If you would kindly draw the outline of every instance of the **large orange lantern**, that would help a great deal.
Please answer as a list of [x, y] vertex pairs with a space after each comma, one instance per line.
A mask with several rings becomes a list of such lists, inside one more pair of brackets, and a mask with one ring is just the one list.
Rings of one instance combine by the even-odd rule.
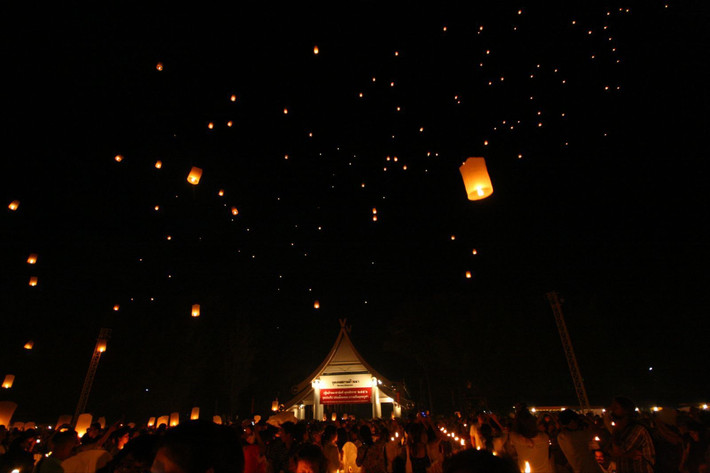
[[19, 208], [20, 202], [19, 200], [13, 200], [8, 206], [9, 209], [13, 211], [15, 211]]
[[177, 426], [179, 423], [179, 413], [177, 412], [172, 412], [169, 419], [169, 426], [172, 427]]
[[24, 345], [24, 349], [28, 350], [32, 350], [34, 345], [34, 342], [31, 340], [30, 340]]
[[11, 419], [17, 407], [16, 403], [9, 401], [2, 401], [0, 404], [0, 425], [3, 425], [9, 428], [10, 426]]
[[156, 419], [155, 417], [151, 417], [148, 419], [147, 426], [147, 427], [151, 428], [155, 426]]
[[27, 263], [30, 264], [36, 264], [38, 258], [37, 254], [31, 254], [28, 256]]
[[198, 407], [193, 407], [191, 411], [190, 418], [190, 420], [198, 420], [199, 418], [200, 408]]
[[200, 305], [198, 304], [193, 304], [191, 313], [192, 317], [199, 317], [200, 315]]
[[459, 169], [461, 173], [469, 200], [480, 200], [490, 196], [493, 192], [493, 187], [489, 176], [487, 170], [485, 159], [481, 157], [469, 157], [466, 161]]
[[12, 386], [14, 382], [15, 376], [11, 374], [7, 374], [9, 375], [6, 375], [2, 384], [2, 388], [6, 389], [10, 389]]
[[83, 436], [87, 431], [90, 427], [93, 419], [93, 416], [89, 413], [82, 413], [78, 418], [76, 423], [75, 430], [79, 437]]
[[187, 178], [187, 180], [190, 184], [195, 185], [199, 183], [202, 173], [202, 169], [193, 166]]
[[38, 278], [33, 276], [34, 277], [30, 277], [29, 284], [31, 287], [37, 286], [38, 280]]
[[169, 424], [169, 416], [161, 416], [157, 419], [156, 423], [157, 427], [161, 427], [159, 426], [164, 425], [167, 427]]

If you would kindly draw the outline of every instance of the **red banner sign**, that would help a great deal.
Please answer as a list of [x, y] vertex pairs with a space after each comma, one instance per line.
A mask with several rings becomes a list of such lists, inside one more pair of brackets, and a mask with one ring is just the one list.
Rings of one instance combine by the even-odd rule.
[[372, 400], [372, 387], [364, 387], [362, 388], [346, 388], [324, 389], [320, 389], [320, 404], [351, 404], [370, 403]]

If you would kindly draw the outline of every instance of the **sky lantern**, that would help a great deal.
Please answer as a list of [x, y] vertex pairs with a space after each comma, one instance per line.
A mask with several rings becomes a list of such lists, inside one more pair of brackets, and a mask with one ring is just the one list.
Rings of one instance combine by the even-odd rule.
[[239, 213], [237, 207], [233, 206], [231, 209], [231, 211], [232, 215], [236, 216]]
[[83, 436], [87, 431], [90, 427], [93, 419], [92, 415], [89, 413], [82, 413], [78, 418], [76, 423], [75, 430], [79, 437]]
[[190, 184], [195, 185], [199, 183], [202, 173], [202, 169], [197, 167], [193, 166], [187, 178], [187, 180]]
[[24, 345], [24, 349], [28, 350], [32, 350], [34, 345], [34, 342], [31, 340], [30, 340]]
[[318, 309], [320, 308], [320, 304], [318, 300], [315, 300], [313, 305], [314, 309]]
[[31, 254], [28, 256], [27, 263], [30, 264], [36, 264], [37, 260], [38, 259], [37, 254]]
[[284, 108], [283, 111], [284, 114], [288, 114], [288, 109], [286, 108]]
[[7, 375], [6, 375], [2, 384], [2, 388], [6, 389], [10, 389], [14, 383], [15, 375], [9, 374]]
[[169, 425], [171, 427], [177, 426], [179, 423], [179, 414], [178, 412], [174, 412], [170, 414]]
[[162, 62], [158, 62], [156, 65], [156, 70], [159, 71], [163, 71], [163, 69], [164, 67]]
[[221, 416], [217, 415], [214, 415], [213, 418], [213, 423], [220, 425], [222, 424], [222, 420]]
[[198, 420], [199, 418], [200, 408], [198, 407], [193, 407], [191, 411], [190, 418], [190, 420]]
[[472, 252], [473, 255], [477, 255], [477, 250], [475, 249], [473, 249]]
[[153, 427], [155, 426], [156, 418], [154, 417], [150, 417], [147, 423], [147, 427]]
[[2, 401], [0, 404], [0, 425], [9, 426], [11, 425], [11, 419], [17, 407], [16, 403], [9, 401]]
[[19, 200], [13, 200], [8, 206], [9, 209], [13, 211], [15, 211], [19, 208], [20, 202]]
[[32, 276], [29, 281], [29, 285], [33, 287], [37, 286], [38, 280], [38, 278], [34, 276]]
[[198, 304], [193, 304], [191, 313], [192, 317], [199, 317], [200, 315], [200, 305]]
[[459, 169], [461, 173], [469, 200], [480, 200], [490, 196], [493, 192], [492, 184], [486, 168], [485, 159], [481, 157], [470, 157], [461, 165]]
[[97, 341], [96, 349], [99, 353], [103, 353], [106, 351], [107, 347], [107, 340], [103, 339], [101, 339]]
[[213, 122], [209, 122], [208, 124], [208, 128], [211, 129], [215, 128], [214, 127], [214, 123]]
[[159, 426], [164, 425], [168, 426], [169, 422], [169, 416], [161, 416], [157, 419], [156, 423], [157, 427], [161, 427]]
[[232, 102], [236, 102], [237, 98], [236, 95], [232, 94], [234, 95], [231, 95], [230, 99]]
[[162, 167], [162, 162], [161, 160], [157, 160], [155, 164], [155, 168], [157, 169], [161, 169]]
[[114, 157], [114, 158], [116, 162], [122, 162], [123, 158], [124, 159], [122, 155], [118, 154]]
[[313, 47], [313, 53], [314, 55], [318, 55], [319, 53], [319, 49], [317, 45]]
[[277, 398], [276, 400], [272, 401], [271, 410], [274, 412], [278, 411], [279, 406], [279, 402]]
[[221, 188], [218, 192], [218, 194], [220, 197], [224, 196], [224, 190], [222, 189]]
[[469, 279], [473, 276], [472, 275], [471, 271], [466, 271], [465, 276], [468, 280]]

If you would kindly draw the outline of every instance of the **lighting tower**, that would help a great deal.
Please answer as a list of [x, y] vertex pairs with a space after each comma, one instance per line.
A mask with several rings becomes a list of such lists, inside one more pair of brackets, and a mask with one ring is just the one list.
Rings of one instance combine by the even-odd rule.
[[590, 405], [576, 358], [574, 352], [571, 340], [568, 333], [557, 292], [551, 291], [546, 294], [552, 308], [563, 347], [581, 409], [586, 411], [590, 409]]
[[102, 353], [106, 351], [107, 343], [111, 333], [111, 330], [106, 328], [101, 328], [85, 379], [82, 389], [79, 401], [77, 405], [75, 413], [72, 420], [72, 425], [75, 426], [78, 420], [79, 415], [85, 410], [94, 379]]

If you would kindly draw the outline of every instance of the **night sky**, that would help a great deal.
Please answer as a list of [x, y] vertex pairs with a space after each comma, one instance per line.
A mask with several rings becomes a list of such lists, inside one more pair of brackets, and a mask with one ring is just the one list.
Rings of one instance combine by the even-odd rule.
[[[487, 2], [475, 7], [436, 2], [415, 11], [363, 1], [324, 7], [313, 4], [178, 8], [171, 2], [153, 2], [151, 7], [61, 6], [20, 12], [4, 17], [3, 155], [0, 224], [1, 375], [16, 374], [15, 385], [0, 396], [20, 404], [14, 420], [51, 421], [74, 410], [100, 327], [113, 329], [87, 408], [94, 414], [143, 422], [149, 417], [200, 406], [205, 414], [247, 414], [267, 410], [272, 399], [289, 400], [290, 390], [322, 361], [338, 334], [338, 319], [347, 317], [353, 341], [368, 362], [390, 379], [405, 381], [413, 400], [442, 414], [484, 401], [494, 408], [509, 408], [513, 402], [546, 405], [575, 403], [576, 397], [546, 292], [557, 290], [592, 405], [604, 405], [616, 394], [629, 395], [643, 405], [708, 401], [709, 226], [707, 172], [709, 7], [700, 1], [652, 1], [635, 4], [546, 2]], [[458, 168], [469, 156], [485, 157], [495, 193], [483, 201], [469, 201]], [[198, 185], [186, 182], [193, 165], [204, 170]], [[200, 318], [191, 317], [192, 304], [200, 304]]]

